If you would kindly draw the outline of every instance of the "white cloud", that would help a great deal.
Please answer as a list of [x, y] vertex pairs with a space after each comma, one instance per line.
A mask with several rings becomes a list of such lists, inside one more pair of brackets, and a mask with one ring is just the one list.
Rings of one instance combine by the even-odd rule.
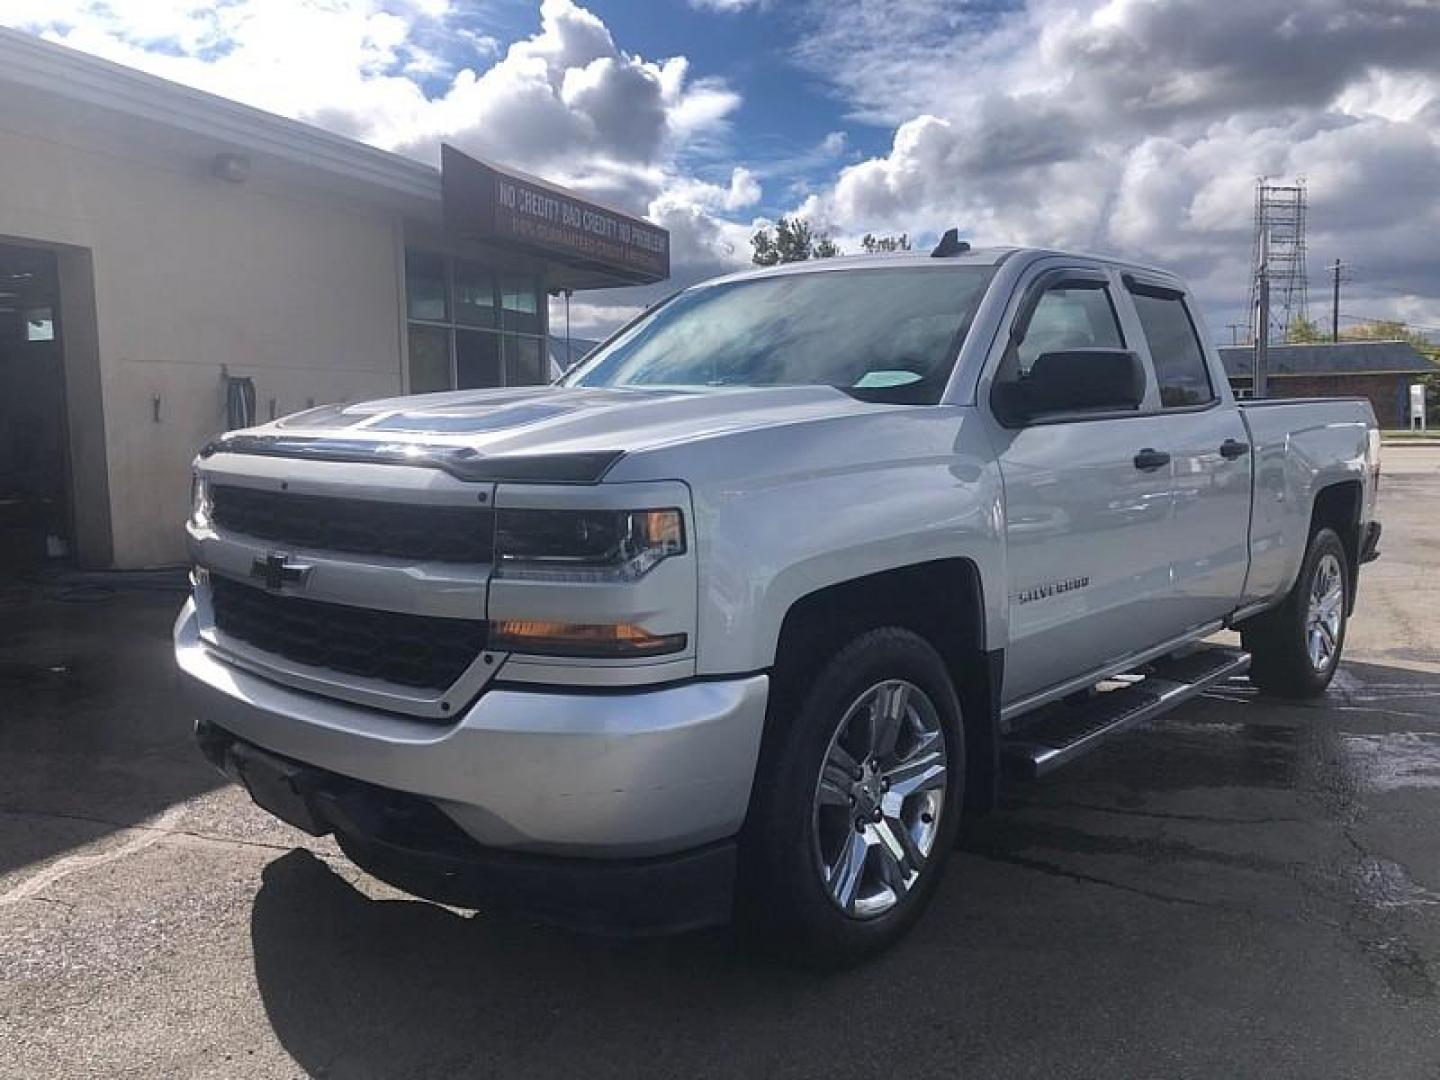
[[728, 14], [732, 14], [747, 10], [769, 6], [769, 0], [690, 0], [690, 6], [700, 10], [708, 10]]
[[760, 201], [763, 195], [761, 184], [751, 170], [742, 166], [734, 166], [727, 186], [691, 179], [670, 185], [660, 202], [692, 205], [704, 209], [720, 209], [728, 211], [736, 211], [751, 207]]
[[723, 146], [740, 96], [718, 78], [693, 77], [685, 57], [650, 60], [623, 50], [599, 17], [571, 0], [541, 0], [538, 30], [501, 50], [495, 38], [474, 28], [476, 5], [455, 0], [234, 0], [225, 4], [162, 0], [123, 4], [99, 0], [7, 0], [0, 20], [96, 55], [434, 163], [441, 142], [541, 175], [673, 226], [672, 255], [677, 279], [687, 280], [732, 261], [733, 229], [713, 216], [748, 208], [762, 196], [755, 174], [737, 165], [725, 185], [702, 181], [683, 163]]
[[1430, 0], [1024, 0], [812, 0], [783, 7], [754, 0], [693, 0], [691, 5], [726, 12], [768, 7], [796, 34], [791, 54], [810, 76], [830, 86], [848, 116], [888, 128], [889, 147], [862, 160], [843, 130], [812, 144], [733, 160], [740, 94], [722, 79], [695, 72], [686, 57], [646, 58], [626, 50], [600, 18], [571, 0], [542, 0], [536, 30], [502, 48], [473, 0], [136, 0], [4, 0], [0, 20], [142, 69], [433, 162], [440, 141], [543, 175], [654, 219], [672, 230], [673, 282], [655, 289], [586, 296], [587, 319], [613, 318], [669, 288], [747, 264], [753, 215], [768, 197], [800, 200], [797, 209], [844, 242], [865, 232], [907, 232], [922, 243], [952, 224], [975, 242], [1015, 241], [1111, 250], [1176, 267], [1197, 282], [1213, 313], [1234, 312], [1246, 296], [1252, 187], [1257, 174], [1309, 177], [1311, 249], [1317, 265], [1339, 256], [1357, 268], [1347, 292], [1354, 313], [1399, 314], [1440, 326], [1440, 268], [1426, 239], [1440, 229], [1440, 6]]
[[[642, 303], [618, 304], [595, 303], [583, 298], [589, 294], [576, 294], [571, 298], [570, 311], [570, 327], [572, 340], [601, 340], [645, 309]], [[564, 299], [556, 297], [550, 300], [550, 335], [564, 340], [566, 323]], [[573, 359], [578, 360], [581, 354], [572, 348]]]
[[[1108, 250], [1174, 266], [1193, 277], [1214, 313], [1244, 308], [1255, 177], [1306, 175], [1310, 193], [1309, 248], [1314, 258], [1355, 260], [1351, 307], [1380, 314], [1419, 310], [1440, 317], [1440, 266], [1427, 254], [1440, 214], [1440, 6], [1408, 0], [1255, 0], [1219, 7], [1210, 0], [1032, 0], [1024, 5], [878, 0], [844, 5], [818, 1], [810, 6], [801, 56], [815, 74], [830, 80], [858, 117], [895, 125], [888, 151], [842, 169], [832, 184], [809, 195], [799, 209], [841, 238], [870, 230], [901, 231], [928, 238], [951, 224], [979, 242], [1020, 242]], [[1391, 292], [1367, 289], [1360, 265]]]

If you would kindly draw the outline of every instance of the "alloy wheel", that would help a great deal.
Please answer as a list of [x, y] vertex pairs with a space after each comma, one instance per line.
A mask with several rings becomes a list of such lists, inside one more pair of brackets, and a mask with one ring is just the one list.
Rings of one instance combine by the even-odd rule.
[[887, 680], [869, 688], [845, 711], [830, 741], [814, 796], [812, 821], [816, 866], [828, 896], [847, 916], [861, 919], [877, 917], [891, 910], [917, 883], [929, 859], [939, 828], [948, 778], [946, 740], [940, 715], [929, 695], [905, 680]]
[[1344, 601], [1343, 572], [1339, 559], [1333, 554], [1327, 552], [1317, 563], [1311, 585], [1306, 622], [1306, 647], [1312, 667], [1316, 672], [1325, 672], [1333, 662], [1338, 651]]

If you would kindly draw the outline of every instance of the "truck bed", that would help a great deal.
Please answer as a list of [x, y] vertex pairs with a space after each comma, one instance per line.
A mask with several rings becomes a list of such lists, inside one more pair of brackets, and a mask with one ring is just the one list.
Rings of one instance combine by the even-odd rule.
[[1294, 578], [1308, 540], [1313, 492], [1335, 482], [1354, 481], [1362, 525], [1372, 518], [1375, 485], [1362, 483], [1375, 453], [1372, 440], [1378, 441], [1378, 429], [1370, 402], [1362, 398], [1296, 398], [1240, 401], [1241, 415], [1250, 434], [1254, 461], [1251, 536], [1250, 593], [1279, 595]]

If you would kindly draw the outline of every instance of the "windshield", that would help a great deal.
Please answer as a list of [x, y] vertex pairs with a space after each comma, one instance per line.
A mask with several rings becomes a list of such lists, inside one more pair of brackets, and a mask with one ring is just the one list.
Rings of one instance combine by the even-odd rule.
[[565, 385], [603, 387], [692, 387], [828, 385], [870, 400], [931, 404], [939, 401], [963, 338], [995, 267], [942, 265], [934, 267], [878, 268], [793, 274], [696, 287], [679, 294], [634, 323], [563, 380]]

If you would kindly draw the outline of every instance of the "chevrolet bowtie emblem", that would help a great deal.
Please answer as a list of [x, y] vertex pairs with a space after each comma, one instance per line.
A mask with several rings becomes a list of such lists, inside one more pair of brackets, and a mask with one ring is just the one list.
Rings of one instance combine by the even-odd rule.
[[252, 563], [251, 577], [260, 581], [268, 591], [279, 591], [285, 584], [303, 586], [312, 568], [306, 565], [291, 563], [287, 554], [283, 552], [271, 552], [263, 557], [257, 556]]

